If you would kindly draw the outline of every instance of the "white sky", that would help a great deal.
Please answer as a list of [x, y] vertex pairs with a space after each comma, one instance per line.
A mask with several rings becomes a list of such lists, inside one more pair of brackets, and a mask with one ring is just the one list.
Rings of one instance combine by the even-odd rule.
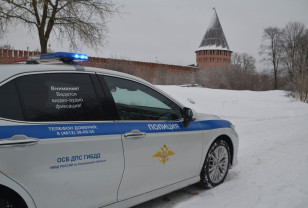
[[[195, 51], [198, 47], [210, 22], [213, 12], [212, 8], [215, 6], [226, 37], [231, 50], [238, 53], [246, 52], [254, 56], [259, 62], [260, 58], [258, 53], [262, 38], [263, 29], [268, 26], [273, 26], [284, 27], [287, 22], [294, 21], [299, 21], [304, 23], [308, 29], [308, 0], [193, 0], [113, 0], [123, 6], [121, 16], [115, 16], [108, 21], [109, 31], [107, 40], [108, 44], [97, 52], [90, 48], [83, 47], [80, 52], [86, 53], [92, 56], [118, 58], [123, 58], [131, 60], [150, 62], [155, 62], [179, 65], [187, 65], [195, 63]], [[28, 45], [31, 51], [39, 48], [39, 42], [35, 31], [30, 34], [20, 26], [12, 30], [4, 39], [0, 40], [0, 45], [8, 43], [14, 46], [15, 49], [26, 49]], [[65, 44], [58, 43], [53, 39], [50, 41], [52, 50], [57, 51], [68, 51], [69, 47]], [[262, 64], [257, 63], [260, 69]]]

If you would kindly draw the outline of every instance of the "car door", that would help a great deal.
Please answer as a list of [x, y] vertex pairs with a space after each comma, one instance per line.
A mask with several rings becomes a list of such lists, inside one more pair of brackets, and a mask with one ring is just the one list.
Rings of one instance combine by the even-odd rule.
[[112, 116], [100, 87], [95, 86], [100, 84], [96, 76], [85, 73], [59, 73], [30, 74], [19, 77], [0, 86], [0, 171], [25, 188], [32, 197], [38, 207], [74, 207], [100, 207], [117, 201], [117, 193], [124, 167], [123, 151], [120, 132], [112, 120]]
[[132, 80], [108, 76], [100, 79], [106, 83], [114, 100], [120, 118], [116, 123], [122, 133], [125, 162], [125, 168], [118, 195], [118, 200], [123, 200], [135, 196], [194, 177], [200, 164], [202, 149], [202, 136], [201, 129], [198, 122], [191, 122], [190, 127], [184, 128], [182, 124], [182, 110], [177, 104], [165, 96], [159, 93], [150, 87]]

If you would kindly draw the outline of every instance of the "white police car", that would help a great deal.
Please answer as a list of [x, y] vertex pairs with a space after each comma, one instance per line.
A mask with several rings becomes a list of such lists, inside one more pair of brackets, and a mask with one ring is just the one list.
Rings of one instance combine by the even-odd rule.
[[102, 207], [129, 207], [197, 182], [207, 189], [223, 183], [230, 167], [237, 165], [238, 137], [231, 123], [215, 116], [197, 114], [154, 86], [139, 78], [118, 72], [88, 67], [74, 67], [67, 65], [54, 65], [34, 64], [51, 58], [76, 65], [73, 59], [87, 59], [86, 54], [60, 53], [42, 55], [39, 59], [29, 59], [27, 65], [0, 65], [0, 207], [56, 208], [61, 207], [69, 208]]

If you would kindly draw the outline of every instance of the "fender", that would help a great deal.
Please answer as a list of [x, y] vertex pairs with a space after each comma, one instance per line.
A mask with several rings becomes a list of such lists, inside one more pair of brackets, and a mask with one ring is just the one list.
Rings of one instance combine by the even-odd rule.
[[6, 186], [7, 187], [14, 191], [21, 196], [26, 203], [28, 207], [29, 208], [36, 208], [36, 206], [32, 198], [28, 192], [20, 185], [12, 179], [6, 176], [6, 175], [1, 172], [0, 173], [0, 185]]
[[237, 159], [238, 150], [239, 142], [238, 136], [235, 131], [234, 131], [230, 128], [223, 128], [221, 129], [216, 129], [203, 131], [203, 144], [202, 159], [198, 170], [197, 175], [199, 175], [204, 163], [206, 156], [207, 153], [212, 143], [220, 136], [225, 135], [229, 137], [231, 139], [233, 147], [233, 157], [232, 155], [233, 161], [231, 161], [232, 165], [230, 168], [232, 168], [236, 166], [238, 162]]

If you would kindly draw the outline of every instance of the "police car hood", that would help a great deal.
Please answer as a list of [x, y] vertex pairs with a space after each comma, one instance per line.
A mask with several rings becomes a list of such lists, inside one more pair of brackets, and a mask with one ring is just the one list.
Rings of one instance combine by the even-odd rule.
[[200, 113], [196, 113], [194, 110], [193, 112], [194, 114], [193, 119], [194, 117], [197, 121], [210, 120], [218, 120], [221, 118], [215, 115]]

